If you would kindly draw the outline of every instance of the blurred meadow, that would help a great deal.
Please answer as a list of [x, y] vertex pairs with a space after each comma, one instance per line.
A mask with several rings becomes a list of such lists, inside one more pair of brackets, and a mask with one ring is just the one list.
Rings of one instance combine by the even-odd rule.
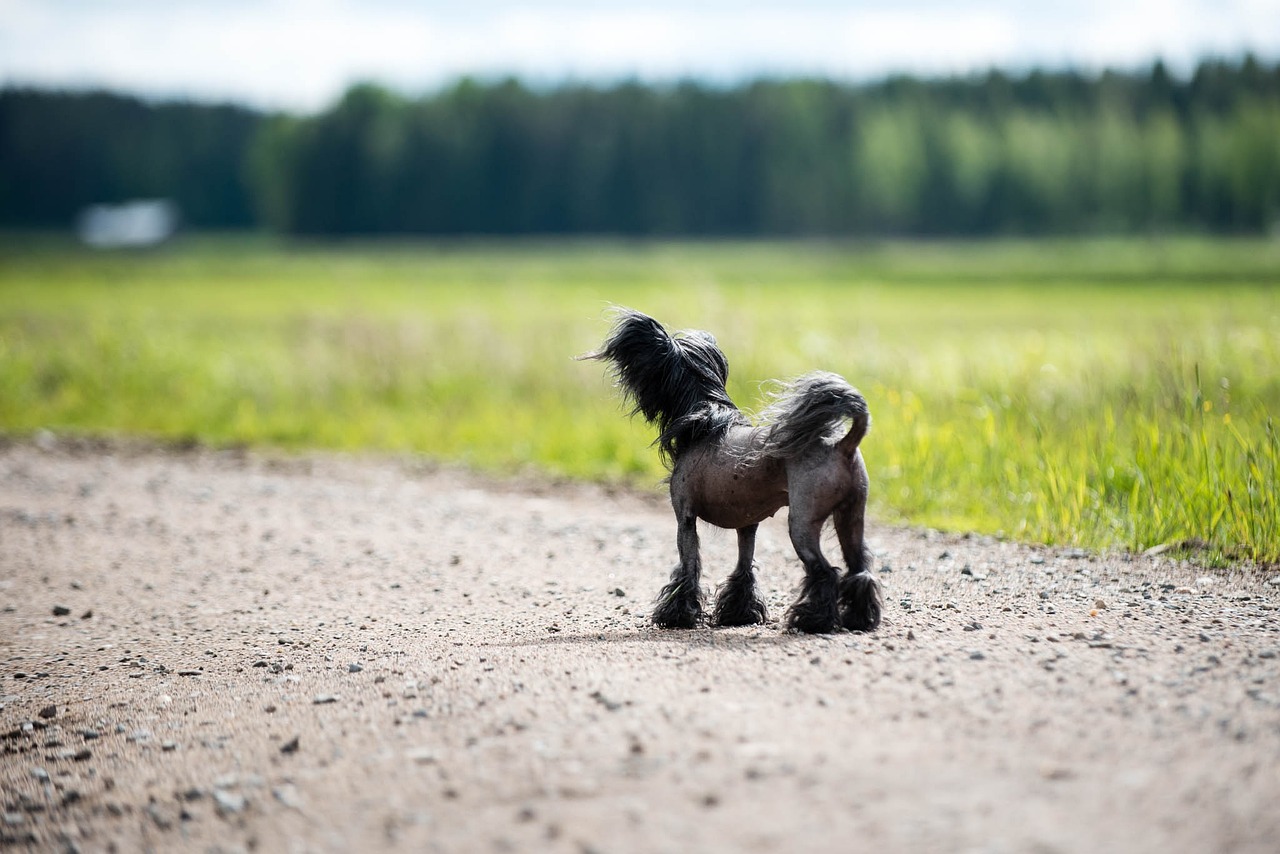
[[1263, 238], [1085, 238], [943, 241], [374, 241], [322, 244], [249, 237], [188, 237], [151, 252], [96, 253], [55, 238], [0, 242], [0, 434], [139, 435], [165, 441], [414, 454], [498, 472], [524, 471], [658, 488], [663, 473], [647, 425], [627, 419], [599, 364], [572, 361], [604, 337], [610, 303], [640, 308], [672, 327], [712, 330], [731, 361], [731, 394], [745, 410], [756, 408], [769, 381], [820, 368], [841, 372], [868, 397], [874, 426], [863, 447], [873, 481], [873, 511], [879, 519], [991, 533], [1033, 542], [1138, 550], [1166, 544], [1198, 550], [1209, 560], [1280, 561], [1280, 435], [1280, 242]]

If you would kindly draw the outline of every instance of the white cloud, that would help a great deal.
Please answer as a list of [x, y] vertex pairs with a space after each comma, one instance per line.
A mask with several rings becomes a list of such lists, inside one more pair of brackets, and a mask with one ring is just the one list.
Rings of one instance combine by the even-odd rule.
[[707, 77], [725, 81], [762, 74], [809, 73], [861, 78], [895, 72], [942, 74], [1005, 66], [1137, 66], [1160, 56], [1185, 69], [1204, 54], [1234, 55], [1247, 48], [1269, 57], [1280, 57], [1280, 0], [1135, 0], [1124, 2], [1023, 3], [999, 0], [959, 5], [931, 0], [859, 3], [800, 0], [785, 5], [723, 0], [658, 0], [649, 4], [564, 0], [535, 6], [503, 0], [475, 0], [465, 5], [386, 0], [186, 0], [128, 0], [107, 4], [76, 0], [0, 0], [0, 82], [104, 86], [156, 94], [249, 100], [254, 103], [308, 109], [325, 105], [355, 79], [375, 79], [413, 92], [433, 87], [462, 74], [515, 74], [536, 80]]

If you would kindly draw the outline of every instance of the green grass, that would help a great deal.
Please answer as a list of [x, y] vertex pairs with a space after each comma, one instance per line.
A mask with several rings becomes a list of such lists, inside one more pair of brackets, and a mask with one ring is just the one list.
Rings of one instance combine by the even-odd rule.
[[211, 443], [413, 452], [493, 470], [533, 469], [565, 476], [656, 484], [662, 473], [647, 426], [625, 419], [599, 365], [570, 359], [600, 342], [608, 303], [633, 305], [674, 326], [712, 329], [731, 360], [731, 392], [746, 409], [759, 403], [762, 382], [821, 367], [842, 373], [866, 393], [875, 423], [864, 445], [878, 517], [1050, 543], [1138, 550], [1164, 543], [1202, 542], [1210, 559], [1280, 560], [1280, 442], [1273, 419], [1280, 414], [1280, 243], [1202, 240], [997, 242], [976, 244], [682, 243], [513, 243], [281, 245], [245, 239], [193, 239], [156, 254], [93, 254], [58, 242], [0, 243], [0, 431], [14, 436], [40, 431], [137, 435]]

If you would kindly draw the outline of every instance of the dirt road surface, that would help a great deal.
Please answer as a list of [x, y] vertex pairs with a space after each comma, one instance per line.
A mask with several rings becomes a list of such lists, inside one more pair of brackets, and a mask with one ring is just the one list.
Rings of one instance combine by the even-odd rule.
[[[647, 622], [652, 598], [674, 562], [674, 523], [661, 500], [581, 486], [494, 482], [402, 461], [78, 447], [46, 441], [0, 448], [0, 833], [6, 846], [44, 850], [717, 852], [722, 851], [1278, 851], [1280, 838], [1280, 575], [1261, 569], [1208, 570], [1158, 557], [1101, 557], [873, 524], [871, 537], [886, 595], [885, 625], [875, 634], [787, 635], [776, 622], [746, 629], [657, 630]], [[757, 559], [772, 618], [780, 618], [801, 575], [780, 517], [762, 526]], [[703, 546], [712, 585], [732, 567], [735, 539], [706, 530]]]

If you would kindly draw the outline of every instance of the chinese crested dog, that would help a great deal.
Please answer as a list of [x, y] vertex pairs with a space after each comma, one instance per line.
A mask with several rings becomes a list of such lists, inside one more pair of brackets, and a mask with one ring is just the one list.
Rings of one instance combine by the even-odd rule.
[[[637, 311], [621, 308], [602, 348], [578, 358], [607, 362], [625, 398], [659, 431], [656, 443], [669, 470], [670, 496], [678, 527], [677, 542], [680, 561], [658, 598], [652, 620], [667, 628], [693, 628], [703, 617], [698, 520], [738, 532], [737, 567], [718, 590], [710, 622], [721, 627], [764, 623], [767, 609], [757, 591], [753, 559], [758, 524], [788, 505], [790, 539], [806, 571], [798, 598], [787, 613], [787, 627], [803, 632], [871, 631], [881, 619], [881, 595], [864, 539], [864, 515], [870, 481], [858, 446], [869, 428], [866, 400], [840, 376], [814, 371], [782, 387], [754, 425], [727, 395], [728, 362], [711, 334], [699, 330], [670, 334], [657, 321]], [[847, 569], [842, 577], [820, 550], [820, 534], [828, 518], [833, 520]]]

